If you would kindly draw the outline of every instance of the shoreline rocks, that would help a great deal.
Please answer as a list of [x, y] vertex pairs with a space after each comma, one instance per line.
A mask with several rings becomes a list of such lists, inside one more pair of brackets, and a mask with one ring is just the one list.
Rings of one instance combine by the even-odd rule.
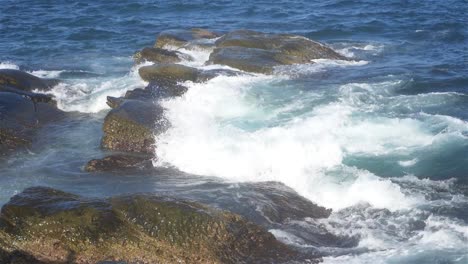
[[57, 108], [55, 103], [50, 96], [40, 93], [32, 92], [35, 90], [47, 91], [55, 85], [59, 81], [42, 79], [22, 71], [9, 69], [0, 69], [0, 156], [8, 155], [19, 149], [24, 149], [30, 147], [34, 139], [35, 132], [43, 125], [52, 122], [57, 121], [64, 117], [65, 113]]
[[138, 194], [113, 197], [105, 199], [88, 198], [45, 187], [32, 187], [13, 197], [1, 210], [0, 222], [0, 263], [20, 251], [25, 256], [46, 263], [96, 263], [104, 261], [122, 261], [132, 263], [261, 263], [279, 263], [307, 258], [313, 261], [319, 260], [313, 256], [303, 256], [275, 239], [273, 235], [254, 224], [247, 221], [238, 215], [213, 209], [197, 203], [173, 198], [146, 194]]
[[[159, 100], [183, 95], [189, 89], [182, 83], [186, 81], [197, 82], [204, 82], [221, 75], [235, 76], [239, 74], [252, 73], [273, 74], [276, 66], [310, 63], [315, 59], [332, 59], [349, 60], [325, 45], [300, 36], [287, 34], [271, 34], [247, 30], [236, 30], [222, 35], [203, 29], [195, 28], [187, 30], [169, 30], [161, 32], [152, 48], [145, 48], [135, 54], [136, 64], [146, 60], [155, 64], [139, 68], [139, 74], [141, 78], [149, 83], [145, 88], [140, 88], [129, 91], [121, 98], [108, 97], [108, 105], [113, 109], [107, 114], [103, 125], [104, 135], [102, 141], [102, 148], [114, 151], [149, 154], [154, 156], [157, 143], [154, 139], [154, 135], [164, 132], [170, 125], [164, 118], [163, 108], [159, 105]], [[223, 69], [216, 69], [204, 70], [177, 63], [193, 59], [187, 54], [180, 50], [210, 47], [211, 54], [204, 65], [217, 64], [225, 65], [242, 71]]]

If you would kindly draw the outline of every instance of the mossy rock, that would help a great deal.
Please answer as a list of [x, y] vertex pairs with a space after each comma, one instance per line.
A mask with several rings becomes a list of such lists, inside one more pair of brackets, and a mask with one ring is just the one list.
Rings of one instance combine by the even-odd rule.
[[196, 28], [187, 30], [169, 30], [163, 31], [158, 35], [157, 40], [154, 46], [156, 48], [164, 48], [165, 46], [182, 47], [190, 43], [196, 42], [201, 40], [212, 39], [220, 36], [213, 32], [204, 29]]
[[13, 69], [0, 69], [0, 85], [5, 85], [13, 87], [21, 90], [28, 91], [32, 91], [36, 89], [40, 90], [45, 91], [49, 90], [59, 83], [59, 80], [53, 79], [43, 79], [22, 71]]
[[117, 154], [98, 159], [94, 159], [89, 161], [85, 166], [85, 170], [89, 172], [104, 172], [136, 170], [148, 170], [153, 168], [151, 156], [143, 155], [139, 155]]
[[141, 63], [145, 61], [147, 61], [157, 63], [176, 63], [180, 62], [182, 57], [183, 58], [189, 60], [191, 58], [177, 51], [173, 51], [160, 48], [158, 48], [146, 47], [140, 51], [135, 54], [134, 57], [136, 63]]
[[306, 61], [298, 57], [285, 55], [275, 50], [267, 50], [255, 48], [233, 47], [227, 47], [223, 48], [216, 48], [211, 54], [208, 63], [211, 64], [218, 64], [225, 65], [248, 72], [268, 74], [273, 73], [275, 67], [283, 65], [288, 65], [298, 63], [305, 63]]
[[237, 30], [226, 34], [216, 41], [216, 46], [221, 48], [224, 47], [237, 47], [252, 48], [268, 50], [276, 50], [284, 55], [295, 56], [300, 60], [328, 59], [349, 60], [346, 57], [339, 54], [332, 49], [320, 43], [298, 35], [284, 34], [270, 34], [248, 30]]
[[278, 263], [295, 260], [301, 256], [277, 240], [261, 227], [247, 221], [238, 215], [213, 209], [197, 203], [173, 198], [144, 194], [121, 196], [105, 199], [91, 199], [44, 187], [32, 187], [13, 197], [2, 209], [0, 217], [0, 236], [5, 242], [0, 242], [0, 257], [19, 252], [44, 263], [96, 263], [106, 261], [121, 261], [129, 263]]
[[330, 48], [320, 43], [313, 41], [301, 36], [285, 34], [269, 34], [248, 30], [238, 30], [226, 34], [220, 38], [215, 43], [217, 48], [212, 53], [208, 62], [210, 64], [222, 64], [245, 71], [250, 72], [269, 74], [273, 73], [275, 67], [285, 65], [311, 63], [316, 59], [330, 59], [347, 60], [349, 59], [339, 54]]
[[166, 79], [176, 81], [191, 81], [195, 82], [200, 80], [200, 71], [195, 68], [182, 65], [178, 64], [156, 64], [154, 65], [141, 67], [139, 70], [139, 74], [142, 79], [149, 82], [154, 81], [161, 79]]
[[154, 154], [155, 133], [165, 131], [167, 124], [163, 116], [163, 109], [158, 105], [150, 101], [130, 100], [126, 100], [110, 111], [105, 118], [103, 127], [104, 135], [102, 142], [102, 147], [106, 149], [119, 151], [134, 152], [150, 154]]

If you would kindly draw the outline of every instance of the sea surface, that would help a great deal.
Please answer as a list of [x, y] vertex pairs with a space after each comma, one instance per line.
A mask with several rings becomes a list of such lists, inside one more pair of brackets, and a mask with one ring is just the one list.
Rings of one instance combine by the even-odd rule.
[[[324, 256], [324, 263], [441, 263], [468, 263], [468, 5], [465, 0], [389, 1], [366, 0], [294, 1], [154, 1], [138, 0], [104, 1], [0, 0], [0, 68], [22, 69], [40, 77], [58, 78], [64, 81], [52, 90], [60, 108], [74, 113], [73, 118], [47, 126], [39, 132], [39, 142], [27, 153], [13, 156], [0, 164], [0, 205], [26, 187], [42, 185], [90, 196], [106, 196], [125, 193], [146, 192], [179, 196], [201, 201], [224, 209], [242, 207], [242, 196], [255, 196], [242, 188], [246, 182], [280, 181], [315, 203], [334, 209], [329, 219], [293, 221], [269, 230], [279, 239], [307, 251], [318, 252]], [[157, 136], [157, 171], [142, 175], [125, 174], [90, 174], [83, 171], [83, 165], [89, 160], [107, 155], [99, 147], [104, 116], [109, 109], [106, 105], [106, 96], [121, 96], [125, 91], [146, 86], [138, 76], [132, 57], [137, 50], [154, 44], [157, 34], [165, 29], [185, 29], [199, 27], [221, 32], [244, 28], [266, 32], [298, 34], [324, 43], [355, 60], [350, 62], [322, 60], [309, 64], [279, 68], [273, 76], [256, 75], [220, 76], [201, 84], [186, 83], [191, 89], [183, 96], [162, 102], [172, 126], [166, 133]], [[317, 230], [324, 230], [345, 239], [340, 243], [322, 243], [316, 239]], [[201, 68], [208, 55], [202, 51], [185, 51], [197, 59], [185, 64]]]

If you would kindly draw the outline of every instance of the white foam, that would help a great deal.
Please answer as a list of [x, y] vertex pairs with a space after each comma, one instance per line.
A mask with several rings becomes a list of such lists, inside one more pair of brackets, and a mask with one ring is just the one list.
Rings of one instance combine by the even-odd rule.
[[69, 82], [64, 82], [59, 84], [50, 91], [54, 96], [57, 101], [57, 106], [64, 111], [76, 111], [88, 113], [95, 113], [109, 108], [106, 103], [107, 101], [107, 96], [111, 96], [118, 97], [123, 95], [126, 91], [144, 87], [146, 86], [146, 82], [142, 81], [138, 74], [138, 68], [148, 64], [135, 65], [129, 73], [121, 77], [116, 78], [112, 77], [102, 77], [83, 80], [76, 80]]
[[362, 51], [371, 53], [372, 55], [376, 55], [382, 52], [382, 51], [384, 47], [382, 44], [367, 44], [363, 45], [355, 45], [335, 50], [339, 53], [347, 57], [353, 58], [356, 57], [356, 52]]
[[[380, 118], [368, 119], [359, 117], [360, 109], [350, 106], [346, 100], [317, 106], [302, 116], [297, 116], [278, 125], [253, 128], [239, 126], [237, 121], [242, 120], [263, 124], [274, 121], [279, 112], [269, 111], [272, 107], [262, 99], [264, 95], [255, 88], [263, 85], [265, 89], [275, 82], [275, 78], [266, 76], [241, 76], [233, 77], [221, 76], [203, 84], [195, 84], [187, 83], [190, 87], [188, 92], [182, 97], [169, 100], [164, 103], [172, 128], [158, 138], [158, 165], [171, 164], [187, 172], [205, 175], [213, 175], [236, 181], [259, 181], [272, 180], [284, 182], [311, 200], [331, 208], [338, 209], [364, 202], [376, 207], [396, 210], [413, 206], [424, 199], [420, 197], [410, 197], [404, 194], [398, 185], [365, 171], [343, 166], [343, 158], [347, 155], [380, 155], [392, 153], [410, 153], [415, 149], [432, 144], [435, 135], [425, 130], [422, 122], [414, 119]], [[339, 176], [333, 175], [338, 170]]]
[[63, 71], [57, 70], [52, 70], [48, 71], [44, 70], [39, 70], [30, 72], [32, 74], [38, 77], [43, 78], [58, 78]]
[[19, 70], [19, 66], [16, 65], [16, 64], [6, 61], [4, 62], [0, 62], [0, 69], [14, 69]]
[[403, 160], [398, 162], [399, 165], [403, 167], [410, 167], [415, 165], [419, 160], [416, 158], [409, 160]]

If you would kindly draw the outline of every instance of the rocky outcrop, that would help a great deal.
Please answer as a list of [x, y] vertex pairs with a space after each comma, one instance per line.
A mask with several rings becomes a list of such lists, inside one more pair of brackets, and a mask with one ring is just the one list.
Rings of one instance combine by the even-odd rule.
[[90, 199], [53, 189], [42, 187], [32, 187], [15, 196], [2, 208], [0, 218], [0, 259], [1, 264], [19, 252], [20, 257], [39, 261], [43, 263], [95, 263], [107, 261], [121, 261], [129, 263], [279, 263], [304, 258], [278, 241], [269, 233], [260, 227], [247, 221], [238, 215], [209, 208], [197, 203], [165, 197], [143, 194], [139, 194], [102, 199]]
[[244, 184], [243, 188], [244, 188], [255, 197], [251, 197], [251, 199], [256, 199], [261, 205], [257, 206], [256, 210], [260, 211], [264, 217], [266, 217], [270, 222], [281, 223], [287, 220], [301, 220], [305, 218], [328, 218], [333, 210], [325, 208], [314, 203], [300, 195], [292, 189], [281, 183], [277, 182], [262, 182], [260, 183], [256, 183]]
[[89, 172], [111, 172], [116, 171], [139, 170], [148, 170], [153, 168], [151, 156], [143, 155], [131, 155], [117, 154], [98, 159], [94, 159], [88, 162], [86, 166], [85, 165], [85, 170]]
[[207, 40], [212, 39], [219, 37], [219, 35], [213, 32], [204, 29], [196, 28], [186, 30], [169, 30], [163, 31], [158, 35], [157, 40], [154, 47], [157, 48], [163, 48], [167, 46], [182, 47], [191, 43], [196, 43], [203, 44], [203, 40]]
[[43, 79], [22, 71], [13, 69], [0, 69], [0, 85], [10, 86], [11, 87], [25, 91], [31, 91], [36, 90], [47, 91], [49, 90], [59, 83], [59, 81], [54, 79]]
[[159, 79], [167, 79], [175, 81], [191, 81], [195, 82], [200, 80], [201, 76], [200, 77], [200, 72], [198, 69], [178, 64], [154, 64], [156, 65], [140, 67], [139, 74], [142, 79], [146, 81], [156, 81]]
[[162, 107], [150, 101], [130, 100], [125, 100], [109, 112], [105, 118], [103, 128], [104, 132], [104, 136], [102, 140], [102, 147], [109, 150], [133, 152], [149, 154], [154, 154], [154, 135], [163, 131], [168, 127], [163, 116], [163, 111]]
[[146, 61], [156, 63], [176, 63], [180, 62], [182, 58], [190, 61], [191, 57], [187, 55], [177, 51], [166, 50], [161, 48], [157, 48], [147, 47], [140, 51], [135, 54], [134, 57], [136, 63], [140, 63]]
[[204, 82], [221, 75], [233, 76], [242, 72], [228, 69], [202, 69], [179, 64], [182, 59], [190, 61], [189, 55], [183, 53], [184, 49], [195, 46], [207, 46], [214, 47], [206, 64], [219, 64], [229, 66], [247, 72], [272, 74], [277, 66], [305, 63], [310, 63], [315, 59], [348, 59], [324, 45], [300, 36], [284, 34], [269, 34], [247, 30], [241, 30], [233, 31], [222, 36], [204, 29], [191, 29], [189, 30], [171, 30], [160, 32], [154, 48], [145, 48], [134, 56], [137, 62], [146, 61], [154, 62], [153, 65], [146, 66], [139, 68], [139, 74], [141, 78], [149, 83], [146, 88], [140, 88], [127, 92], [122, 98], [108, 97], [108, 104], [112, 109], [105, 119], [104, 126], [103, 148], [111, 150], [150, 154], [154, 154], [155, 145], [154, 134], [160, 133], [166, 129], [169, 124], [163, 118], [163, 109], [157, 104], [160, 99], [178, 96], [182, 96], [188, 89], [183, 83], [187, 81], [196, 82]]
[[307, 63], [311, 63], [315, 59], [330, 59], [347, 60], [347, 58], [320, 43], [313, 41], [301, 36], [285, 34], [269, 34], [247, 30], [237, 30], [224, 35], [215, 42], [217, 48], [214, 51], [210, 56], [208, 63], [215, 64], [222, 64], [246, 71], [250, 72], [271, 74], [276, 66]]

